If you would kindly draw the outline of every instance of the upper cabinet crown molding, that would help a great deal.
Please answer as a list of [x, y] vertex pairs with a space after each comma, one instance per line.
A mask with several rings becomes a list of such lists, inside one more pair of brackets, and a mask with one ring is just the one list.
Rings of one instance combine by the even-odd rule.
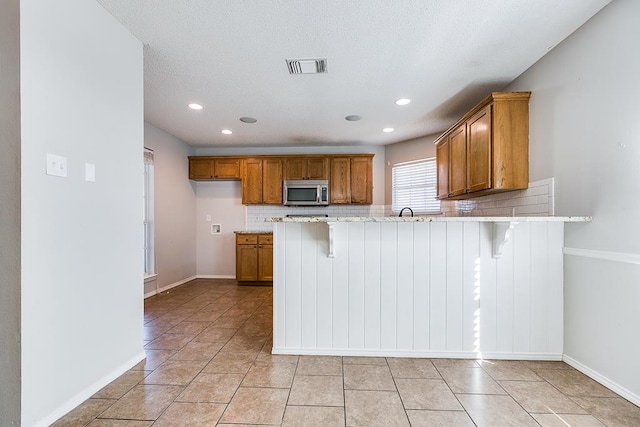
[[473, 108], [433, 142], [436, 144], [438, 191], [438, 199], [461, 199], [479, 196], [497, 192], [526, 189], [528, 185], [528, 105], [531, 92], [494, 92]]

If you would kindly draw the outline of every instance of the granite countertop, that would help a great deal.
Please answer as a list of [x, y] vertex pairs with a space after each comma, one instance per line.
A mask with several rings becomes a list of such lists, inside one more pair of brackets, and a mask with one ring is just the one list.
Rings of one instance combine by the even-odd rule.
[[245, 231], [234, 231], [235, 234], [267, 234], [265, 235], [273, 234], [273, 232], [271, 231], [249, 231], [243, 230]]
[[511, 222], [590, 222], [593, 218], [589, 216], [484, 216], [427, 216], [405, 217], [390, 216], [382, 217], [362, 217], [352, 216], [350, 217], [277, 217], [267, 218], [265, 222], [285, 222], [308, 223], [360, 222]]

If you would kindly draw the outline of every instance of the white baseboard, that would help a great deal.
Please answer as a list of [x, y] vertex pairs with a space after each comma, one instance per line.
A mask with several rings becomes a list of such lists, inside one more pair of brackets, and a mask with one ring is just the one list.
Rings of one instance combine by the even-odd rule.
[[640, 265], [640, 255], [627, 253], [601, 251], [578, 248], [564, 247], [562, 252], [566, 255], [569, 255], [583, 257], [598, 259], [617, 262]]
[[292, 348], [284, 348], [272, 347], [272, 354], [289, 355], [316, 355], [341, 356], [393, 357], [414, 358], [439, 358], [462, 359], [490, 359], [513, 360], [531, 360], [558, 361], [562, 360], [562, 354], [548, 353], [498, 353], [458, 352], [444, 351], [446, 352], [413, 350], [350, 349]]
[[574, 359], [564, 354], [563, 360], [568, 364], [584, 374], [628, 400], [637, 406], [640, 406], [640, 396], [611, 380]]
[[234, 279], [237, 277], [234, 275], [197, 275], [196, 278], [207, 279]]
[[146, 354], [143, 351], [127, 361], [98, 381], [90, 385], [72, 397], [54, 411], [44, 418], [36, 422], [33, 426], [40, 427], [44, 427], [49, 426], [57, 420], [91, 397], [97, 392], [140, 362], [146, 358]]
[[150, 292], [145, 294], [144, 297], [145, 299], [151, 296], [156, 295], [160, 293], [188, 282], [193, 280], [197, 278], [197, 276], [191, 276], [191, 277], [181, 280], [165, 286], [161, 288], [158, 288]]

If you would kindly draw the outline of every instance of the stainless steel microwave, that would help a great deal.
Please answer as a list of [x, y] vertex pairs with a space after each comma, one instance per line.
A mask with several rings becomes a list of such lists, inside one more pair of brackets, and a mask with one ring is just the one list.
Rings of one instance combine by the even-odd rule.
[[325, 206], [329, 204], [329, 189], [328, 180], [283, 180], [283, 201], [284, 205], [293, 206]]

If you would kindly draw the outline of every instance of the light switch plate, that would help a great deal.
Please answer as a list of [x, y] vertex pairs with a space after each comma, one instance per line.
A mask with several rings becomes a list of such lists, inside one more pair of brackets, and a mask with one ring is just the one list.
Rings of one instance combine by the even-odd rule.
[[63, 156], [47, 153], [46, 172], [49, 175], [63, 177], [67, 177], [67, 158]]
[[85, 163], [85, 181], [90, 182], [95, 182], [96, 178], [96, 175], [95, 164], [91, 163]]

